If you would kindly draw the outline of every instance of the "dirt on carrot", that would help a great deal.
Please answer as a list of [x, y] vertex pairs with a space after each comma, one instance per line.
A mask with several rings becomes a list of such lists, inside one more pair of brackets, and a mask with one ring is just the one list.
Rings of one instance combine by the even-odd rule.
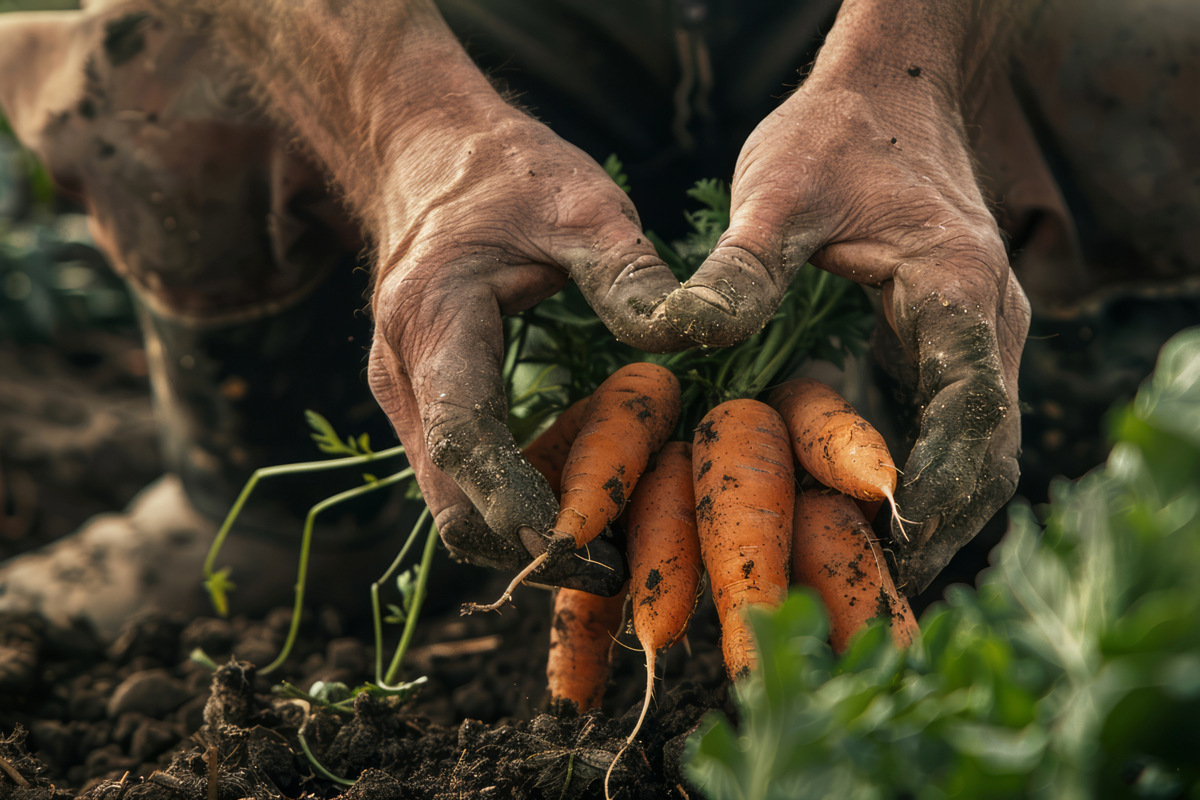
[[753, 400], [733, 400], [714, 408], [697, 427], [693, 457], [693, 476], [696, 499], [696, 515], [701, 551], [722, 625], [722, 646], [729, 674], [738, 678], [756, 665], [756, 654], [752, 634], [743, 614], [752, 605], [778, 606], [786, 596], [790, 558], [794, 504], [794, 474], [787, 430], [781, 418], [771, 407]]
[[624, 623], [623, 611], [628, 592], [622, 591], [612, 598], [606, 598], [570, 589], [559, 589], [556, 595], [551, 629], [547, 675], [550, 694], [553, 700], [570, 700], [576, 704], [580, 713], [599, 707], [609, 680], [612, 646]]
[[874, 533], [852, 498], [835, 490], [806, 490], [796, 498], [792, 555], [793, 581], [816, 590], [826, 605], [830, 620], [830, 641], [835, 653], [843, 653], [850, 641], [871, 619], [884, 618], [897, 647], [908, 647], [919, 635], [916, 619], [905, 597], [898, 594]]
[[903, 521], [894, 500], [898, 472], [882, 436], [843, 398], [829, 386], [811, 379], [797, 379], [784, 384], [771, 392], [768, 403], [780, 413], [786, 423], [797, 459], [806, 471], [824, 485], [868, 503], [887, 500], [903, 534]]
[[678, 381], [669, 370], [649, 363], [635, 363], [619, 369], [597, 389], [588, 405], [586, 421], [575, 440], [562, 473], [561, 508], [552, 532], [557, 535], [572, 535], [580, 548], [591, 541], [620, 514], [651, 457], [666, 442], [680, 414], [680, 390]]

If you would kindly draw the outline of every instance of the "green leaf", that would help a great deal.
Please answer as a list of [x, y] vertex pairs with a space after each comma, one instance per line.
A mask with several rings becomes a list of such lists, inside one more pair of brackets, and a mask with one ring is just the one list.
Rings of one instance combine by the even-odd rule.
[[309, 695], [319, 701], [329, 704], [337, 704], [355, 696], [345, 683], [333, 681], [329, 682], [315, 681], [309, 691]]
[[399, 624], [405, 622], [407, 618], [406, 612], [397, 605], [389, 603], [386, 606], [390, 614], [384, 617], [384, 621], [391, 624]]
[[604, 164], [603, 167], [609, 176], [617, 185], [620, 188], [628, 194], [631, 190], [627, 176], [623, 171], [623, 163], [614, 153], [609, 155]]
[[396, 584], [402, 596], [402, 608], [406, 616], [411, 609], [418, 584], [419, 572], [418, 567], [413, 567], [397, 575]]
[[227, 617], [229, 612], [228, 599], [228, 593], [235, 589], [236, 585], [228, 578], [231, 573], [231, 567], [225, 567], [215, 573], [203, 583], [210, 596], [216, 611], [221, 618]]

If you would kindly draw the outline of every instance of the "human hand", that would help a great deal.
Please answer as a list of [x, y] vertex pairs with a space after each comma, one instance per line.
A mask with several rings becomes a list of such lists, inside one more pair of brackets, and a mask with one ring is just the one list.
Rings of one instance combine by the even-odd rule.
[[566, 556], [566, 543], [547, 539], [559, 506], [547, 483], [521, 455], [506, 426], [507, 410], [501, 374], [504, 345], [500, 315], [518, 313], [560, 290], [569, 278], [574, 279], [606, 325], [623, 341], [646, 350], [671, 351], [691, 345], [667, 324], [656, 305], [679, 285], [643, 233], [630, 200], [589, 157], [498, 99], [477, 119], [460, 118], [452, 129], [438, 133], [443, 152], [414, 158], [413, 170], [430, 181], [407, 196], [406, 215], [420, 221], [379, 270], [373, 308], [377, 326], [370, 362], [370, 384], [405, 446], [445, 544], [459, 557], [512, 572], [549, 547], [565, 551], [533, 575], [531, 579], [609, 595], [621, 587], [625, 575], [621, 556], [602, 539], [591, 543], [586, 559]]
[[790, 281], [805, 262], [867, 285], [882, 287], [887, 323], [876, 334], [876, 353], [896, 379], [913, 413], [916, 440], [900, 478], [896, 498], [903, 516], [915, 523], [892, 529], [900, 583], [910, 595], [921, 591], [962, 547], [1015, 491], [1020, 438], [1016, 375], [1029, 320], [1029, 305], [1013, 274], [995, 222], [977, 186], [958, 103], [936, 70], [862, 67], [862, 40], [853, 49], [834, 36], [809, 79], [751, 134], [740, 155], [732, 186], [732, 222], [707, 261], [664, 305], [669, 320], [698, 343], [727, 346], [755, 333], [770, 319]]

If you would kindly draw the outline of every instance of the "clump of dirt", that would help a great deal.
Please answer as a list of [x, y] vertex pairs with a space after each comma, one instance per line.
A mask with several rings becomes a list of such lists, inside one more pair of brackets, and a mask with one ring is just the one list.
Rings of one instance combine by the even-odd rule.
[[[295, 651], [277, 675], [261, 676], [254, 666], [274, 659], [286, 633], [290, 612], [280, 608], [261, 620], [147, 616], [131, 622], [117, 642], [106, 648], [82, 628], [62, 629], [32, 615], [0, 615], [0, 800], [143, 800], [236, 800], [243, 797], [400, 798], [493, 797], [506, 798], [603, 797], [603, 776], [637, 720], [644, 683], [642, 654], [615, 647], [614, 671], [603, 711], [580, 715], [570, 702], [545, 706], [545, 670], [550, 610], [548, 594], [523, 589], [505, 614], [458, 618], [452, 605], [422, 624], [403, 679], [426, 675], [429, 682], [411, 703], [360, 694], [351, 713], [339, 714], [271, 691], [283, 680], [307, 690], [317, 681], [355, 684], [372, 679], [375, 657], [370, 641], [357, 637], [332, 608], [306, 615]], [[696, 797], [680, 766], [685, 738], [710, 708], [731, 710], [712, 615], [702, 609], [693, 623], [691, 656], [678, 646], [665, 657], [666, 688], [637, 740], [614, 769], [611, 787], [620, 798]], [[198, 647], [221, 665], [215, 673], [188, 657]], [[472, 595], [489, 596], [495, 586], [471, 587]], [[321, 772], [358, 783], [348, 787]], [[306, 744], [320, 768], [304, 753]]]

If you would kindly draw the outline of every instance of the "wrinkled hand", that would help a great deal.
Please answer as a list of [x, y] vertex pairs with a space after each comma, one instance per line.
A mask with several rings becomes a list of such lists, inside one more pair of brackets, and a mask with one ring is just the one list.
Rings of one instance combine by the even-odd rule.
[[[403, 442], [444, 541], [454, 554], [477, 563], [513, 572], [545, 549], [558, 504], [546, 481], [523, 459], [506, 426], [507, 410], [501, 372], [504, 345], [500, 315], [518, 313], [560, 290], [569, 277], [575, 280], [604, 322], [621, 340], [646, 349], [666, 352], [690, 346], [654, 309], [678, 284], [642, 232], [631, 202], [594, 161], [540, 124], [497, 100], [479, 111], [458, 116], [452, 129], [429, 132], [427, 148], [410, 150], [408, 172], [419, 177], [406, 196], [405, 218], [413, 220], [378, 271], [373, 307], [377, 325], [369, 368], [370, 385]], [[624, 567], [615, 549], [600, 540], [591, 545], [587, 558], [562, 557], [533, 575], [534, 580], [612, 595], [624, 581]]]
[[732, 187], [732, 224], [704, 265], [664, 304], [670, 322], [699, 342], [725, 346], [750, 336], [769, 320], [793, 275], [805, 262], [864, 284], [882, 286], [889, 329], [877, 332], [876, 347], [881, 363], [895, 375], [913, 408], [919, 434], [900, 478], [897, 499], [902, 516], [916, 523], [892, 529], [900, 583], [909, 594], [919, 593], [1014, 492], [1019, 472], [1016, 460], [1020, 443], [1016, 374], [1029, 319], [1028, 303], [1012, 272], [996, 225], [976, 185], [958, 111], [937, 88], [913, 78], [911, 92], [851, 85], [835, 67], [822, 73], [820, 61], [811, 78], [751, 135], [740, 155]]

